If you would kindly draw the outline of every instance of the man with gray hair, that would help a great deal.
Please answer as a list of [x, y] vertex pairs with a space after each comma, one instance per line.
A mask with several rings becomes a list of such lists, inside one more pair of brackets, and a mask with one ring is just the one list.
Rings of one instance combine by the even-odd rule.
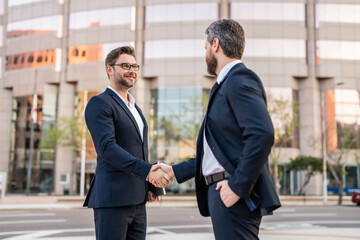
[[207, 39], [205, 44], [207, 69], [209, 74], [217, 76], [217, 80], [210, 93], [208, 108], [198, 135], [196, 157], [172, 167], [162, 164], [162, 169], [181, 183], [195, 176], [197, 201], [200, 212], [203, 216], [211, 216], [215, 237], [219, 240], [231, 239], [252, 240], [258, 240], [259, 226], [263, 215], [268, 215], [281, 206], [269, 173], [268, 156], [274, 141], [274, 129], [267, 108], [266, 94], [261, 81], [257, 75], [243, 64], [241, 60], [245, 44], [245, 37], [243, 29], [239, 23], [230, 19], [223, 19], [214, 22], [206, 29]]

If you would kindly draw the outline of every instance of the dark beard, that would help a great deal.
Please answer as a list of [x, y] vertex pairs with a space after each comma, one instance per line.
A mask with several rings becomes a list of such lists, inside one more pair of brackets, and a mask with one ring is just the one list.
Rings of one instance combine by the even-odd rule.
[[132, 88], [134, 85], [135, 84], [126, 81], [125, 79], [121, 78], [119, 82], [120, 84], [121, 85], [128, 88]]
[[212, 55], [210, 56], [208, 57], [210, 58], [206, 58], [207, 67], [207, 71], [210, 75], [214, 75], [217, 76], [216, 71], [218, 63], [216, 58]]
[[131, 88], [133, 87], [136, 82], [136, 79], [134, 83], [126, 81], [121, 75], [116, 75], [118, 76], [114, 76], [116, 77], [114, 78], [119, 80], [115, 80], [115, 84], [120, 87]]

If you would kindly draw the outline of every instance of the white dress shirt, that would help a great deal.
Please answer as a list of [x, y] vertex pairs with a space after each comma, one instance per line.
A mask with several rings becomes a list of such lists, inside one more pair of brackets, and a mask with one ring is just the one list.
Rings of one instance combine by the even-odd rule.
[[143, 141], [143, 137], [144, 125], [143, 121], [140, 115], [135, 106], [135, 100], [133, 96], [129, 93], [128, 92], [128, 97], [129, 101], [125, 99], [114, 89], [110, 86], [108, 86], [108, 88], [115, 92], [125, 104], [128, 108], [136, 121], [137, 125], [138, 126], [142, 141]]
[[[205, 129], [204, 131], [203, 142], [204, 156], [203, 154], [202, 165], [202, 173], [204, 176], [208, 176], [217, 173], [225, 171], [223, 167], [218, 161], [214, 155], [207, 142], [205, 134]], [[220, 85], [224, 79], [224, 78], [231, 69], [234, 66], [239, 63], [241, 63], [241, 60], [236, 60], [234, 61], [229, 63], [223, 67], [219, 74], [217, 78], [217, 83]]]

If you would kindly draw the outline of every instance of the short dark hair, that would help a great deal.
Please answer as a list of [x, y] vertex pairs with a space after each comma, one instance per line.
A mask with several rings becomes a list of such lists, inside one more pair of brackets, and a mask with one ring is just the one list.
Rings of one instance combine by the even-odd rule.
[[245, 36], [244, 31], [241, 25], [236, 21], [232, 19], [222, 19], [214, 22], [210, 24], [210, 26], [206, 29], [205, 33], [207, 34], [207, 39], [211, 45], [216, 37], [219, 39], [220, 46], [221, 46], [226, 56], [232, 58], [236, 58], [241, 59], [242, 57], [245, 45]]

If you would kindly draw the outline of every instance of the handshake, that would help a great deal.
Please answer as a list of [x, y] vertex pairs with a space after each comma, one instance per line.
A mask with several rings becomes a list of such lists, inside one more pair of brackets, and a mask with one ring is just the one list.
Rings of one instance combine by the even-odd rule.
[[159, 163], [157, 164], [152, 166], [152, 167], [150, 170], [148, 177], [148, 181], [153, 185], [160, 188], [167, 186], [175, 177], [172, 167], [163, 163]]

